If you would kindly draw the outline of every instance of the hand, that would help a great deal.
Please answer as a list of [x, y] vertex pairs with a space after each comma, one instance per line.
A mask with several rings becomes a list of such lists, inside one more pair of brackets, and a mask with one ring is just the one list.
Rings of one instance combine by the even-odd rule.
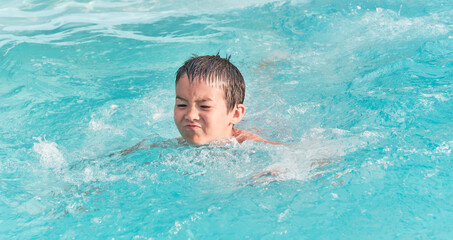
[[255, 179], [260, 177], [263, 176], [279, 176], [277, 175], [282, 174], [286, 172], [287, 171], [283, 171], [278, 169], [272, 169], [274, 170], [270, 170], [264, 171], [255, 175], [251, 177], [251, 179]]

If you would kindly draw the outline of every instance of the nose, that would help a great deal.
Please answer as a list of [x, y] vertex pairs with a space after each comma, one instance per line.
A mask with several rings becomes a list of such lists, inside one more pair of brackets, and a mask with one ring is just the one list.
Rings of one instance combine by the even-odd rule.
[[191, 106], [187, 108], [187, 111], [185, 115], [185, 119], [191, 122], [198, 120], [199, 120], [199, 114], [197, 109], [196, 106]]

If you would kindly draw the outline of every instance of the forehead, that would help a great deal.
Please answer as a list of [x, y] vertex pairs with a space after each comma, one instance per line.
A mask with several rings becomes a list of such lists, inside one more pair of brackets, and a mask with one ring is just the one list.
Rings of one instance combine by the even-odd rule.
[[176, 92], [176, 97], [187, 99], [190, 98], [195, 98], [199, 99], [200, 98], [209, 99], [215, 101], [225, 100], [224, 89], [220, 87], [201, 81], [197, 81], [189, 82], [187, 75], [183, 75], [176, 84], [175, 88]]
[[197, 71], [189, 73], [190, 72], [185, 72], [179, 76], [180, 75], [176, 76], [180, 78], [175, 81], [177, 82], [181, 81], [183, 79], [188, 79], [190, 83], [197, 83], [201, 82], [213, 87], [219, 87], [225, 89], [230, 83], [229, 79], [226, 74], [227, 73], [219, 73], [215, 71], [211, 71], [207, 70], [207, 72]]

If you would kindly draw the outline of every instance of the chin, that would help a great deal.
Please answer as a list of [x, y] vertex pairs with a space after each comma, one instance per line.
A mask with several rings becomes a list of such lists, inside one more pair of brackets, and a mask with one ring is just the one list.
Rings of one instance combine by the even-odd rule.
[[189, 144], [194, 145], [201, 145], [209, 143], [209, 142], [201, 140], [201, 139], [185, 138], [185, 139]]
[[210, 143], [208, 142], [202, 142], [198, 141], [200, 142], [188, 141], [189, 144], [194, 145], [202, 145]]

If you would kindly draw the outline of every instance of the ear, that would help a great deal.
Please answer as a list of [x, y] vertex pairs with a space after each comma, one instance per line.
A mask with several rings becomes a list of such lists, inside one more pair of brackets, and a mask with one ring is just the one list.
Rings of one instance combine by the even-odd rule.
[[245, 113], [246, 108], [243, 104], [239, 104], [232, 110], [233, 112], [233, 114], [231, 122], [233, 125], [237, 124], [241, 120]]

